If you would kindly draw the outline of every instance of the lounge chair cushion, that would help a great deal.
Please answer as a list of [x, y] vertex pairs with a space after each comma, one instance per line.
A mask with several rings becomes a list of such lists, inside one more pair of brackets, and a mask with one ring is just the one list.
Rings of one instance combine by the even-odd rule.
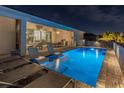
[[38, 63], [38, 64], [45, 61], [49, 61], [48, 60], [47, 58], [43, 56], [40, 56], [37, 58], [30, 59], [31, 62]]
[[59, 55], [63, 53], [60, 52], [54, 52], [54, 54]]

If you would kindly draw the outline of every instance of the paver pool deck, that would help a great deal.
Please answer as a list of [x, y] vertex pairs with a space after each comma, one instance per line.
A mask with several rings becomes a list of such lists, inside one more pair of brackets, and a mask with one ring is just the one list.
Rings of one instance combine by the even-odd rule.
[[[120, 65], [114, 51], [112, 50], [107, 50], [106, 55], [104, 59], [103, 63], [99, 77], [97, 81], [96, 88], [124, 88], [124, 77], [120, 67]], [[78, 81], [76, 81], [76, 87], [79, 88], [90, 88], [92, 87], [85, 84]], [[14, 76], [16, 73], [15, 74], [16, 70], [22, 69], [25, 70], [21, 67], [20, 67], [17, 69], [9, 72], [7, 72], [12, 74], [8, 74], [6, 75]], [[66, 87], [71, 88], [73, 87], [73, 83], [71, 83]], [[4, 64], [7, 66], [8, 66], [8, 64]], [[25, 66], [29, 66], [30, 64], [29, 65], [25, 65]], [[15, 71], [14, 72], [14, 73], [11, 72]], [[46, 55], [45, 53], [44, 55]], [[3, 66], [2, 64], [1, 66]], [[59, 86], [59, 83], [58, 84]]]

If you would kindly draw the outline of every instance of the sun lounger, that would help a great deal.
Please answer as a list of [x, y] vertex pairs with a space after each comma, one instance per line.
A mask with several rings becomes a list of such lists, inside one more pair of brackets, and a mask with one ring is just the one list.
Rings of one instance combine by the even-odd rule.
[[[9, 71], [5, 73], [1, 73], [0, 76], [0, 80], [2, 83], [6, 83], [4, 84], [0, 84], [0, 87], [7, 87], [12, 85], [18, 82], [19, 81], [24, 79], [32, 75], [33, 75], [39, 71], [43, 70], [43, 67], [37, 64], [28, 62], [23, 59], [18, 59], [14, 61], [13, 60], [11, 65], [11, 62], [9, 62], [8, 61], [6, 65], [6, 62], [5, 63], [1, 63], [1, 69], [6, 69], [16, 67], [25, 63], [29, 63], [31, 64], [24, 65], [13, 70]], [[62, 75], [56, 73], [50, 72], [47, 73], [49, 74], [46, 74], [39, 78], [33, 81], [32, 83], [29, 84], [28, 83], [27, 88], [28, 86], [29, 85], [31, 85], [32, 87], [42, 87], [42, 86], [47, 87], [64, 87], [70, 82], [70, 78], [62, 76]], [[37, 50], [33, 51], [33, 49], [31, 53], [33, 52], [35, 54], [32, 54], [31, 58], [37, 57], [36, 59], [36, 61], [38, 57], [39, 59], [39, 53], [38, 55]], [[33, 86], [31, 84], [33, 84], [33, 82], [35, 82], [37, 82], [40, 84], [42, 85], [33, 85]], [[43, 80], [44, 82], [45, 83], [40, 82]], [[41, 80], [39, 82], [37, 80]], [[13, 63], [15, 65], [12, 65]], [[6, 68], [7, 64], [8, 66], [8, 68], [7, 66]], [[12, 86], [15, 87], [17, 86]], [[8, 63], [10, 64], [8, 65], [8, 64]], [[43, 79], [41, 79], [42, 77]], [[38, 56], [35, 56], [36, 55]], [[53, 82], [55, 83], [52, 83]]]
[[49, 72], [49, 73], [42, 76], [35, 80], [29, 84], [24, 87], [28, 88], [63, 88], [67, 86], [72, 80], [69, 78], [61, 75], [53, 72]]
[[[35, 80], [31, 83], [24, 87], [30, 87], [28, 88], [32, 87], [39, 88], [39, 87], [43, 87], [46, 88], [44, 87], [49, 88], [57, 88], [64, 87], [72, 80], [70, 78], [62, 76], [62, 75], [56, 73], [50, 72], [48, 70], [48, 73]], [[40, 55], [37, 49], [37, 48], [30, 47], [29, 50], [29, 54], [32, 59], [32, 61], [34, 61], [38, 63], [40, 67], [42, 67], [39, 62], [40, 62], [38, 59], [40, 56], [42, 60], [43, 59], [45, 58], [41, 56]], [[49, 44], [48, 47], [50, 47]]]
[[30, 63], [24, 60], [19, 58], [19, 59], [8, 61], [10, 62], [4, 62], [0, 64], [0, 69], [1, 73], [2, 71], [6, 71], [11, 69], [16, 68], [23, 65]]
[[40, 56], [40, 53], [39, 53], [37, 48], [32, 47], [31, 46], [28, 50], [30, 58], [30, 61], [33, 62], [39, 63], [47, 60], [47, 58], [43, 56]]
[[[0, 84], [0, 87], [9, 87], [7, 86], [11, 87], [9, 86], [14, 87], [19, 87], [17, 86], [13, 86], [14, 84], [15, 83], [20, 80], [24, 79], [29, 76], [34, 74], [39, 71], [43, 70], [42, 66], [41, 66], [37, 64], [33, 63], [31, 64], [25, 65], [21, 67], [20, 67], [17, 69], [10, 71], [6, 73], [1, 74], [0, 77], [0, 81], [3, 81], [1, 82], [5, 84]], [[49, 74], [46, 74], [35, 80], [31, 83], [26, 86], [27, 87], [52, 87], [50, 88], [55, 87], [66, 87], [67, 84], [71, 81], [70, 78], [62, 76], [62, 75], [56, 73], [50, 72], [47, 73]]]
[[52, 44], [53, 43], [48, 43], [47, 45], [48, 51], [50, 55], [57, 55], [62, 56], [62, 53], [58, 52], [55, 52], [53, 47]]
[[6, 73], [1, 74], [0, 77], [0, 81], [1, 81], [13, 84], [14, 83], [22, 79], [24, 79], [29, 76], [34, 74], [39, 71], [43, 69], [37, 64], [33, 63], [31, 64], [30, 64], [20, 67], [17, 69], [10, 71]]

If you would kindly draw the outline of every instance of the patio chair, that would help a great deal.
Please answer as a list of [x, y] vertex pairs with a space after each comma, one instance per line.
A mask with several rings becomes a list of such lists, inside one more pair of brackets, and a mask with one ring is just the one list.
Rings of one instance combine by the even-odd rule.
[[63, 88], [67, 87], [67, 85], [71, 83], [72, 79], [64, 76], [57, 73], [51, 72], [48, 73], [40, 77], [32, 82], [25, 86], [27, 88]]
[[31, 47], [29, 47], [28, 51], [29, 53], [30, 59], [31, 57], [30, 61], [33, 62], [37, 63], [42, 62], [47, 60], [48, 59], [44, 56], [40, 56], [40, 54], [37, 48]]
[[[43, 71], [41, 66], [35, 63], [32, 63], [28, 62], [31, 63], [17, 68], [5, 73], [0, 74], [0, 79], [1, 83], [0, 81], [0, 87], [17, 87], [12, 85], [17, 83], [17, 85], [19, 85], [20, 88], [21, 86], [22, 85], [17, 82], [25, 79], [26, 79], [26, 78], [31, 76], [34, 75], [40, 71], [43, 75], [44, 73], [44, 71]], [[22, 62], [24, 61], [26, 60], [22, 60]], [[18, 61], [17, 62], [18, 64]]]
[[29, 64], [30, 63], [24, 60], [26, 59], [19, 56], [9, 56], [11, 57], [7, 57], [0, 60], [0, 73], [4, 73], [12, 70], [19, 67]]
[[36, 47], [43, 50], [44, 49], [47, 47], [47, 44], [45, 40], [40, 41], [42, 42], [38, 42], [33, 45], [33, 47]]
[[[51, 70], [46, 69], [48, 72], [46, 72], [48, 73], [40, 77], [32, 82], [25, 86], [27, 88], [62, 88], [67, 86], [72, 80], [72, 79], [57, 73], [53, 72], [49, 71]], [[45, 69], [45, 68], [42, 67], [39, 63], [40, 61], [36, 59], [40, 56], [40, 55], [37, 49], [38, 48], [29, 48], [29, 54], [31, 58], [35, 58], [35, 60], [32, 60], [36, 62], [37, 62], [42, 69]], [[41, 56], [42, 59], [46, 58], [42, 56]]]
[[47, 45], [48, 51], [50, 55], [56, 55], [61, 56], [64, 55], [60, 52], [55, 52], [53, 47], [52, 44], [53, 43], [48, 43]]

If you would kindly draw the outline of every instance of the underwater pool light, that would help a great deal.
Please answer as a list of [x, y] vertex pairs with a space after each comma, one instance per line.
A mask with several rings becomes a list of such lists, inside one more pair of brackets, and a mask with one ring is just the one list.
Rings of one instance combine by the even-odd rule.
[[91, 48], [91, 50], [96, 50], [93, 48]]

